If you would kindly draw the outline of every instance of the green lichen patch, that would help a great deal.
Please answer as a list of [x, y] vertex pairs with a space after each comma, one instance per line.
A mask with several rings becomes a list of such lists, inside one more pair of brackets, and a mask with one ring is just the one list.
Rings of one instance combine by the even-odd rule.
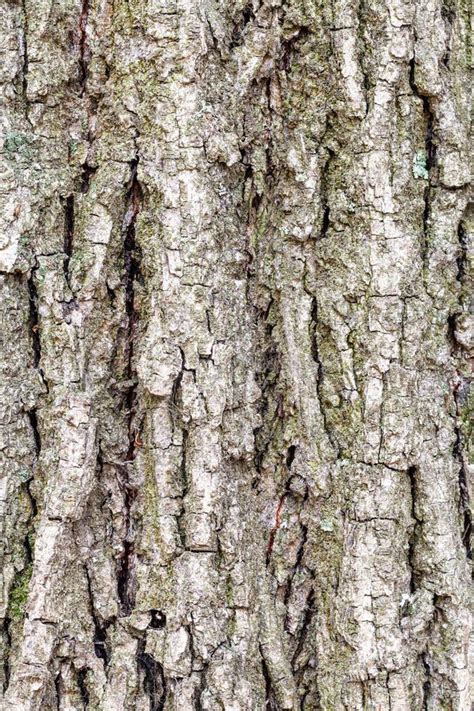
[[26, 157], [29, 155], [29, 146], [32, 141], [31, 137], [22, 133], [13, 132], [6, 134], [4, 141], [4, 147], [7, 157], [13, 158], [16, 153]]
[[28, 590], [32, 572], [32, 565], [30, 564], [15, 575], [12, 586], [10, 590], [8, 610], [10, 619], [15, 620], [19, 620], [23, 618], [25, 613], [25, 608], [28, 596]]
[[429, 175], [427, 164], [427, 156], [426, 151], [422, 150], [415, 153], [413, 160], [413, 174], [415, 178], [427, 180]]

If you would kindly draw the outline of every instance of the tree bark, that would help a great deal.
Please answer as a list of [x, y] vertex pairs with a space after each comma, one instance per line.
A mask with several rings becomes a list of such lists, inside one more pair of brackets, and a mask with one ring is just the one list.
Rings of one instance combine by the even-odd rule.
[[466, 710], [470, 708], [468, 649], [470, 556], [468, 358], [474, 339], [469, 304], [472, 282], [473, 211], [469, 188], [470, 13], [465, 0], [2, 0], [1, 302], [1, 374], [3, 705], [6, 711], [105, 711]]

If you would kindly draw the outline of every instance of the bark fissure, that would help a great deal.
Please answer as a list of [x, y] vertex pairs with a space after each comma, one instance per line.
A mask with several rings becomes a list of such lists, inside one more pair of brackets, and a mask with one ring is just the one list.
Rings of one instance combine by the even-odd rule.
[[139, 159], [138, 154], [131, 164], [130, 181], [126, 199], [126, 208], [123, 226], [124, 236], [124, 250], [123, 255], [125, 274], [125, 309], [127, 321], [126, 346], [127, 351], [126, 370], [127, 381], [131, 383], [126, 392], [125, 402], [129, 443], [124, 466], [120, 468], [124, 493], [124, 519], [126, 535], [121, 556], [117, 581], [117, 588], [123, 615], [130, 615], [134, 605], [134, 593], [132, 589], [133, 563], [135, 549], [132, 516], [132, 507], [138, 493], [130, 480], [128, 467], [133, 467], [138, 447], [142, 447], [141, 436], [141, 425], [138, 420], [137, 403], [137, 379], [134, 348], [138, 328], [139, 314], [136, 304], [135, 284], [141, 276], [139, 245], [136, 240], [136, 221], [142, 206], [143, 194], [137, 175]]
[[90, 696], [86, 681], [87, 673], [87, 668], [83, 668], [78, 670], [76, 675], [78, 690], [79, 688], [80, 697], [85, 709], [89, 707]]
[[86, 89], [88, 69], [89, 60], [88, 56], [87, 29], [89, 14], [89, 0], [83, 0], [79, 20], [79, 75], [80, 95], [82, 96]]
[[425, 285], [428, 266], [428, 256], [430, 245], [431, 214], [432, 208], [433, 192], [437, 185], [437, 177], [436, 173], [437, 159], [436, 144], [434, 140], [435, 120], [435, 113], [432, 107], [431, 98], [419, 91], [415, 80], [416, 62], [414, 57], [410, 61], [409, 82], [413, 93], [422, 103], [425, 126], [424, 146], [425, 148], [425, 161], [427, 176], [427, 184], [424, 190], [424, 205], [422, 221], [422, 236], [421, 255], [423, 267], [423, 275]]
[[34, 367], [38, 369], [42, 376], [42, 372], [39, 367], [41, 358], [41, 344], [39, 318], [38, 303], [38, 295], [35, 278], [35, 272], [38, 267], [34, 267], [31, 271], [27, 284], [29, 299], [29, 321], [33, 352], [34, 362]]
[[262, 649], [260, 648], [261, 661], [262, 669], [262, 674], [264, 679], [265, 685], [265, 710], [274, 711], [278, 711], [278, 707], [273, 690], [271, 676], [267, 667]]
[[[472, 549], [471, 545], [472, 535], [472, 516], [468, 482], [468, 473], [463, 452], [463, 445], [460, 427], [456, 426], [455, 431], [456, 440], [453, 451], [454, 457], [459, 461], [459, 473], [458, 477], [460, 497], [460, 508], [463, 524], [463, 528], [461, 536], [467, 559], [472, 561]], [[459, 414], [459, 407], [456, 400], [456, 406]]]
[[91, 579], [87, 565], [84, 565], [84, 573], [86, 577], [90, 612], [94, 628], [93, 640], [94, 650], [96, 657], [103, 660], [105, 668], [109, 663], [109, 654], [107, 644], [107, 628], [112, 623], [111, 619], [104, 624], [101, 624], [95, 610], [94, 597], [93, 595]]
[[70, 283], [69, 266], [73, 251], [74, 239], [74, 225], [75, 221], [74, 208], [74, 195], [72, 194], [63, 199], [64, 219], [64, 244], [63, 248], [64, 254], [63, 260], [64, 276], [66, 283], [70, 288]]
[[311, 588], [306, 600], [304, 616], [298, 641], [294, 652], [292, 656], [291, 664], [296, 676], [301, 678], [304, 673], [304, 667], [298, 669], [298, 660], [303, 649], [313, 618], [317, 611], [316, 608], [315, 593], [313, 588]]
[[22, 16], [22, 34], [21, 38], [22, 46], [22, 95], [24, 106], [25, 119], [29, 122], [29, 111], [28, 88], [28, 72], [29, 68], [28, 45], [28, 13], [26, 4], [26, 0], [21, 0]]
[[143, 687], [149, 699], [150, 707], [150, 711], [162, 711], [165, 705], [167, 693], [166, 683], [162, 666], [152, 655], [144, 651], [144, 645], [143, 641], [139, 641], [138, 646], [137, 659], [138, 667], [144, 672]]
[[414, 465], [408, 469], [407, 474], [410, 486], [411, 508], [411, 515], [413, 526], [411, 534], [408, 543], [408, 565], [410, 573], [409, 589], [411, 594], [415, 593], [418, 586], [418, 582], [416, 570], [416, 548], [422, 522], [419, 518], [416, 511], [417, 501], [417, 470]]

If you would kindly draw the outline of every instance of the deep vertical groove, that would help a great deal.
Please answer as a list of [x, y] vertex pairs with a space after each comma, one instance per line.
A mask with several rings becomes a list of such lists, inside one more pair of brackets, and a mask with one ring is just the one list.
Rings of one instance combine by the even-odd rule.
[[104, 665], [107, 666], [109, 662], [109, 655], [107, 647], [107, 635], [106, 633], [107, 625], [101, 625], [96, 613], [94, 604], [91, 581], [88, 569], [86, 565], [84, 565], [84, 571], [87, 583], [90, 612], [94, 626], [94, 636], [93, 638], [94, 650], [96, 657], [101, 659], [104, 661]]
[[417, 87], [415, 79], [415, 59], [411, 58], [409, 65], [409, 81], [413, 94], [422, 101], [423, 111], [425, 119], [425, 139], [426, 169], [428, 176], [428, 181], [424, 191], [424, 205], [422, 221], [422, 248], [421, 246], [423, 270], [425, 273], [427, 266], [427, 261], [429, 245], [429, 232], [431, 216], [431, 208], [432, 190], [434, 183], [434, 179], [433, 172], [437, 164], [436, 151], [436, 145], [434, 141], [434, 130], [435, 118], [432, 109], [429, 97], [420, 93]]
[[321, 181], [320, 193], [322, 216], [321, 225], [318, 238], [320, 240], [327, 238], [330, 222], [330, 208], [328, 200], [328, 176], [331, 163], [335, 156], [335, 153], [330, 148], [326, 148], [327, 154], [327, 158], [322, 168], [320, 183]]
[[415, 570], [415, 552], [420, 522], [416, 514], [417, 484], [417, 468], [413, 466], [407, 470], [407, 475], [409, 479], [411, 502], [411, 516], [413, 523], [413, 528], [409, 539], [408, 548], [408, 562], [410, 573], [410, 581], [409, 586], [410, 590], [410, 594], [414, 594], [417, 588], [417, 582]]
[[[459, 499], [463, 525], [462, 536], [462, 542], [465, 549], [467, 559], [472, 561], [472, 514], [468, 482], [469, 480], [463, 448], [463, 434], [461, 425], [463, 412], [467, 407], [466, 402], [470, 385], [468, 378], [464, 375], [458, 372], [458, 378], [453, 390], [456, 412], [455, 441], [453, 452], [455, 458], [459, 464], [459, 473], [458, 478], [460, 495]], [[458, 224], [457, 234], [459, 246], [459, 254], [457, 258], [457, 270], [456, 279], [460, 284], [459, 305], [461, 313], [469, 310], [470, 293], [469, 284], [464, 283], [466, 276], [466, 266], [468, 258], [468, 237], [465, 226], [465, 220], [466, 216], [472, 208], [472, 203], [468, 203], [461, 219]], [[448, 318], [448, 337], [450, 341], [453, 355], [461, 357], [465, 356], [463, 345], [458, 342], [456, 336], [456, 319], [461, 314], [455, 313]]]
[[81, 97], [84, 93], [86, 88], [88, 67], [88, 62], [87, 53], [88, 49], [87, 42], [87, 27], [89, 12], [89, 0], [83, 0], [79, 22], [79, 73], [80, 91]]
[[[462, 519], [463, 523], [462, 540], [463, 545], [466, 551], [466, 556], [468, 560], [472, 560], [472, 549], [471, 545], [472, 535], [472, 516], [469, 493], [468, 482], [468, 475], [463, 454], [463, 446], [460, 428], [456, 425], [455, 430], [456, 440], [454, 446], [453, 453], [455, 458], [459, 464], [459, 473], [458, 477], [460, 497], [460, 506]], [[455, 399], [458, 418], [459, 416], [459, 407], [457, 393], [455, 391]]]
[[10, 679], [10, 652], [12, 640], [10, 629], [11, 620], [7, 610], [7, 613], [2, 625], [2, 630], [5, 641], [5, 652], [3, 666], [4, 681], [3, 684], [3, 692], [5, 693], [9, 685]]
[[38, 458], [41, 451], [41, 436], [38, 427], [37, 412], [37, 408], [33, 408], [27, 412], [28, 417], [34, 439], [35, 447], [35, 453]]
[[72, 194], [63, 200], [64, 218], [64, 243], [63, 250], [64, 254], [63, 261], [63, 267], [65, 280], [69, 287], [70, 285], [69, 266], [73, 248], [74, 236], [75, 215], [74, 208], [74, 195]]
[[143, 688], [149, 699], [149, 705], [150, 711], [162, 711], [166, 702], [167, 688], [163, 668], [159, 662], [155, 660], [153, 656], [145, 652], [145, 645], [143, 639], [138, 642], [137, 659], [137, 663], [138, 669], [144, 672]]
[[[303, 649], [310, 625], [314, 615], [316, 613], [315, 600], [315, 593], [312, 587], [307, 597], [304, 617], [299, 640], [295, 650], [293, 654], [291, 663], [294, 671], [296, 670], [296, 663], [300, 654]], [[299, 673], [301, 676], [301, 669]]]
[[80, 190], [82, 194], [86, 194], [89, 190], [91, 180], [94, 175], [97, 171], [97, 167], [90, 166], [86, 161], [82, 166], [82, 171], [80, 179]]
[[[304, 524], [300, 524], [301, 535], [296, 556], [295, 564], [292, 570], [291, 576], [288, 581], [284, 597], [284, 602], [285, 608], [287, 608], [291, 594], [295, 574], [300, 570], [308, 534], [308, 527]], [[285, 621], [285, 628], [288, 632], [288, 619], [286, 616]]]
[[41, 346], [39, 330], [39, 317], [37, 304], [38, 302], [38, 297], [34, 273], [36, 268], [31, 270], [30, 278], [28, 278], [27, 285], [29, 297], [29, 324], [32, 343], [34, 362], [34, 367], [38, 369], [41, 357]]
[[123, 253], [125, 276], [125, 309], [127, 320], [126, 346], [127, 350], [126, 363], [126, 379], [131, 383], [126, 392], [125, 403], [127, 413], [128, 447], [125, 465], [121, 469], [123, 476], [125, 525], [126, 531], [117, 582], [117, 587], [123, 615], [129, 615], [134, 606], [134, 596], [131, 586], [131, 580], [133, 565], [134, 546], [131, 516], [131, 509], [137, 493], [129, 479], [127, 467], [133, 466], [137, 447], [141, 446], [140, 437], [140, 428], [136, 427], [136, 412], [137, 392], [134, 356], [134, 344], [139, 316], [136, 306], [135, 291], [135, 283], [140, 275], [139, 249], [136, 243], [136, 220], [141, 208], [143, 193], [137, 177], [137, 172], [139, 159], [138, 155], [131, 163], [130, 182], [126, 197], [126, 205], [123, 225], [124, 245]]
[[267, 667], [262, 649], [260, 645], [260, 649], [262, 668], [262, 673], [265, 683], [265, 706], [264, 704], [265, 711], [278, 711], [278, 707], [275, 698], [272, 687], [271, 676]]
[[422, 707], [423, 711], [428, 711], [429, 707], [430, 709], [429, 701], [431, 694], [431, 669], [428, 660], [426, 652], [424, 652], [421, 656], [422, 661], [425, 673], [425, 679], [423, 683], [423, 690]]
[[80, 695], [81, 699], [84, 705], [84, 708], [87, 709], [89, 704], [89, 692], [86, 683], [87, 668], [82, 668], [77, 671], [76, 679], [77, 681], [77, 685]]
[[364, 28], [368, 25], [370, 21], [364, 0], [359, 0], [357, 7], [357, 29], [358, 51], [358, 61], [363, 80], [363, 84], [366, 104], [366, 117], [369, 110], [369, 99], [370, 81], [369, 74], [366, 69], [365, 65], [364, 58], [367, 53], [366, 43], [364, 37]]
[[22, 61], [22, 88], [21, 88], [24, 105], [25, 117], [29, 121], [28, 83], [29, 60], [28, 55], [28, 14], [26, 6], [26, 0], [22, 0], [21, 6], [22, 8], [22, 14], [23, 30], [21, 39]]

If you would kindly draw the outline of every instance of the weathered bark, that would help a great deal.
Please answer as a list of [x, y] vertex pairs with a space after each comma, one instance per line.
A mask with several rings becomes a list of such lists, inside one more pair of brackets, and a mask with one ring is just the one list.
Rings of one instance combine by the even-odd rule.
[[1, 352], [3, 706], [7, 710], [210, 710], [468, 709], [469, 573], [468, 357], [473, 338], [470, 317], [472, 209], [469, 202], [469, 6], [467, 0], [58, 0], [2, 0]]

